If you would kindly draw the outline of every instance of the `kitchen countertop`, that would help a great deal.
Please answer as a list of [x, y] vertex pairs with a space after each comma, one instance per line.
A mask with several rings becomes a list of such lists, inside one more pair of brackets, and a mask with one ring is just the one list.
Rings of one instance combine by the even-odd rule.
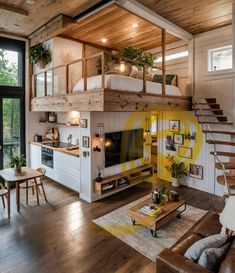
[[34, 145], [47, 147], [53, 150], [58, 151], [74, 156], [78, 157], [80, 156], [79, 152], [79, 148], [71, 150], [67, 150], [67, 148], [63, 148], [49, 147], [45, 144], [53, 142], [51, 141], [47, 141], [39, 142], [29, 141], [30, 144], [34, 144]]

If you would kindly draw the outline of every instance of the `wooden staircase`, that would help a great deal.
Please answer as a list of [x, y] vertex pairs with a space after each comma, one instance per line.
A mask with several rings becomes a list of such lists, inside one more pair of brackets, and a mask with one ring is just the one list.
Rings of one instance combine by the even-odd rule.
[[[235, 142], [232, 141], [232, 137], [235, 137], [235, 132], [228, 130], [226, 130], [224, 126], [230, 126], [234, 123], [227, 120], [229, 119], [224, 115], [219, 103], [217, 103], [216, 98], [206, 98], [196, 99], [194, 98], [193, 108], [199, 124], [201, 124], [203, 133], [206, 135], [206, 143], [213, 145], [213, 151], [210, 152], [211, 155], [214, 155], [215, 159], [215, 168], [222, 171], [222, 175], [217, 175], [217, 181], [219, 184], [227, 186], [229, 195], [232, 195], [231, 188], [235, 187], [235, 152], [222, 151], [224, 147], [235, 147]], [[222, 141], [215, 138], [221, 135], [231, 136], [231, 141]], [[215, 125], [220, 126], [220, 130], [211, 129], [210, 125], [214, 126]], [[221, 157], [228, 157], [228, 162], [221, 162]], [[217, 145], [221, 146], [220, 150], [217, 150]]]

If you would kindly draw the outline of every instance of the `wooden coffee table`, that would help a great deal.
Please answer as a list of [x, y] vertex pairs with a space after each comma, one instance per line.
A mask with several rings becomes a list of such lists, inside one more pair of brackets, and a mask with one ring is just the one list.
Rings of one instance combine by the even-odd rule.
[[148, 198], [133, 207], [131, 207], [128, 211], [128, 216], [130, 217], [133, 224], [138, 224], [142, 225], [150, 230], [153, 237], [157, 238], [157, 229], [158, 229], [165, 224], [172, 220], [174, 217], [181, 218], [181, 213], [185, 211], [186, 209], [186, 201], [184, 200], [180, 200], [176, 202], [170, 201], [167, 203], [163, 205], [157, 204], [159, 205], [154, 205], [156, 206], [163, 209], [162, 213], [156, 217], [149, 216], [139, 211], [139, 209], [143, 207], [145, 205], [152, 205], [152, 198]]

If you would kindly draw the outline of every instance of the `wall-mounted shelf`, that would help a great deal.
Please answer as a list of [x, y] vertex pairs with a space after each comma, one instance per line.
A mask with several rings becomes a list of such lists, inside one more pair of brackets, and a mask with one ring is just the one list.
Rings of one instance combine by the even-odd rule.
[[79, 125], [73, 125], [65, 123], [54, 122], [44, 121], [39, 121], [39, 123], [50, 124], [60, 125], [64, 126], [73, 127], [79, 127]]
[[102, 195], [110, 192], [114, 192], [120, 189], [123, 189], [129, 187], [130, 185], [134, 185], [143, 181], [145, 178], [150, 177], [154, 174], [154, 166], [151, 164], [147, 165], [146, 165], [129, 170], [118, 174], [103, 178], [103, 180], [99, 182], [95, 181], [96, 180], [93, 181], [94, 185], [94, 192], [99, 195]]

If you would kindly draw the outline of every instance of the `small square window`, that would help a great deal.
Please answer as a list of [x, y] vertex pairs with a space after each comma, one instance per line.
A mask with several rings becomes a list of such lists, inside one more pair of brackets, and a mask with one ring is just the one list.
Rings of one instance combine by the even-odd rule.
[[232, 45], [229, 45], [227, 46], [215, 48], [208, 50], [208, 72], [215, 71], [223, 70], [228, 69], [232, 69], [233, 67], [233, 63], [232, 58], [233, 54]]

